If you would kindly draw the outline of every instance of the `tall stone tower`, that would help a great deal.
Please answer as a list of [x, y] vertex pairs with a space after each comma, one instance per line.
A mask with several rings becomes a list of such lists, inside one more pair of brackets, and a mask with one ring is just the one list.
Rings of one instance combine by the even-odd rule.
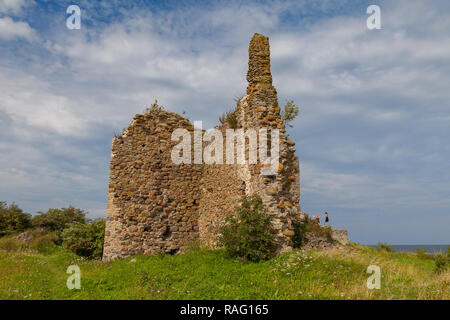
[[[199, 222], [200, 238], [202, 242], [214, 247], [216, 244], [218, 228], [223, 221], [226, 212], [237, 204], [237, 200], [243, 195], [257, 195], [261, 197], [266, 208], [273, 217], [273, 225], [277, 234], [279, 252], [284, 252], [292, 249], [293, 223], [298, 221], [300, 213], [300, 176], [298, 159], [295, 155], [295, 143], [288, 139], [280, 112], [276, 91], [272, 84], [272, 77], [270, 69], [270, 50], [268, 37], [256, 33], [250, 41], [249, 50], [249, 59], [247, 77], [248, 84], [246, 94], [237, 103], [235, 113], [237, 120], [237, 127], [246, 130], [252, 128], [257, 130], [262, 129], [278, 129], [280, 133], [279, 156], [276, 175], [263, 175], [264, 166], [260, 161], [256, 164], [249, 164], [221, 166], [205, 166], [204, 170], [200, 208]], [[220, 127], [224, 130], [230, 126], [226, 123]], [[247, 155], [249, 151], [249, 146], [245, 145]]]
[[[293, 224], [300, 219], [300, 176], [298, 159], [295, 155], [295, 143], [289, 140], [280, 113], [276, 91], [272, 84], [272, 77], [270, 69], [270, 50], [268, 38], [256, 33], [251, 40], [249, 48], [249, 63], [246, 94], [237, 103], [233, 123], [224, 122], [218, 128], [225, 138], [227, 129], [256, 129], [279, 130], [279, 158], [274, 174], [264, 174], [265, 166], [259, 161], [255, 164], [231, 164], [175, 165], [170, 161], [171, 150], [177, 142], [171, 141], [171, 133], [177, 128], [185, 128], [192, 133], [194, 128], [188, 120], [177, 114], [161, 111], [136, 116], [123, 135], [113, 139], [111, 158], [104, 254], [104, 260], [144, 253], [152, 254], [159, 252], [174, 253], [180, 251], [188, 243], [199, 240], [203, 245], [213, 248], [217, 246], [218, 231], [227, 214], [232, 214], [240, 198], [245, 195], [256, 195], [261, 197], [269, 214], [273, 216], [273, 225], [276, 233], [278, 253], [292, 249]], [[251, 146], [243, 141], [246, 155], [255, 150], [259, 145]], [[226, 150], [224, 145], [224, 160]]]

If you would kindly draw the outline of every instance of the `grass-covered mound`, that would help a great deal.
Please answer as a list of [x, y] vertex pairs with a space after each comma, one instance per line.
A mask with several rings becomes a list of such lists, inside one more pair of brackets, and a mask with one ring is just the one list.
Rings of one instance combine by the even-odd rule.
[[[385, 250], [378, 250], [353, 244], [347, 248], [340, 250], [317, 252], [307, 252], [296, 250], [268, 261], [255, 262], [246, 262], [228, 257], [224, 250], [212, 250], [193, 249], [186, 254], [174, 255], [138, 256], [106, 263], [96, 260], [83, 259], [59, 246], [55, 246], [50, 250], [42, 251], [23, 249], [0, 250], [0, 299], [450, 299], [450, 273], [447, 269], [441, 272], [436, 272], [433, 259], [422, 259], [414, 254], [390, 252]], [[81, 270], [81, 290], [67, 290], [66, 281], [69, 276], [66, 272], [68, 265], [77, 264]], [[382, 274], [380, 290], [369, 290], [366, 286], [367, 279], [370, 275], [366, 273], [367, 267], [373, 264], [380, 266]]]

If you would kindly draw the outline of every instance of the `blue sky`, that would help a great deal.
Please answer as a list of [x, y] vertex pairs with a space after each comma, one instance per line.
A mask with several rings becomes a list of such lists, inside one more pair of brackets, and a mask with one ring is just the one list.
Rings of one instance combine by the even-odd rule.
[[[304, 211], [316, 215], [328, 210], [333, 226], [349, 229], [350, 240], [368, 244], [379, 241], [407, 244], [450, 244], [450, 126], [450, 26], [448, 1], [226, 1], [220, 2], [182, 1], [56, 1], [0, 0], [0, 200], [17, 203], [29, 213], [71, 205], [86, 209], [92, 217], [105, 216], [110, 150], [112, 136], [128, 125], [133, 117], [156, 99], [170, 110], [185, 113], [192, 120], [202, 120], [204, 128], [215, 126], [222, 111], [234, 108], [233, 98], [245, 92], [249, 40], [255, 31], [269, 36], [272, 56], [272, 73], [281, 104], [292, 98], [302, 109], [290, 132], [296, 142], [301, 165], [301, 204]], [[66, 8], [71, 4], [79, 5], [82, 11], [81, 30], [66, 29]], [[370, 3], [381, 6], [382, 30], [368, 30], [366, 8]]]

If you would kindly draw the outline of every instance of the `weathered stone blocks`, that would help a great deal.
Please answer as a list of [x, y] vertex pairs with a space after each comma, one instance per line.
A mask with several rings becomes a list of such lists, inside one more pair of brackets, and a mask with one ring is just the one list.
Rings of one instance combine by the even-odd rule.
[[[232, 213], [243, 195], [257, 195], [261, 197], [269, 214], [273, 216], [273, 226], [276, 233], [279, 254], [292, 248], [293, 225], [300, 217], [300, 176], [298, 159], [294, 154], [294, 143], [289, 140], [282, 120], [270, 69], [270, 51], [268, 37], [255, 33], [250, 43], [247, 94], [238, 101], [236, 108], [237, 127], [245, 129], [280, 129], [280, 155], [277, 174], [266, 176], [261, 174], [264, 167], [260, 164], [174, 164], [171, 159], [171, 152], [176, 142], [171, 141], [171, 134], [175, 129], [186, 128], [193, 134], [193, 125], [180, 115], [164, 111], [137, 114], [122, 136], [114, 137], [112, 145], [104, 253], [104, 261], [140, 253], [153, 254], [160, 252], [171, 253], [180, 252], [188, 243], [199, 241], [204, 245], [213, 248], [217, 246], [218, 231], [227, 214]], [[231, 127], [225, 122], [219, 128], [223, 133]], [[245, 144], [247, 159], [249, 154], [249, 145]]]

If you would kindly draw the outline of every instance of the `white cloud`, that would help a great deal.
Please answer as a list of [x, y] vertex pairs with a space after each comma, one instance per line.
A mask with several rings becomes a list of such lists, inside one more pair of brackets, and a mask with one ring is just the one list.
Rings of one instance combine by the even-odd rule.
[[0, 39], [6, 40], [10, 40], [18, 38], [22, 38], [31, 41], [35, 36], [35, 31], [31, 28], [27, 22], [15, 21], [11, 18], [6, 16], [0, 19]]
[[15, 122], [14, 125], [18, 127], [24, 127], [26, 135], [26, 129], [32, 127], [42, 130], [47, 130], [55, 132], [62, 135], [81, 136], [86, 134], [87, 120], [77, 112], [78, 106], [77, 101], [73, 101], [68, 97], [60, 95], [46, 83], [40, 79], [30, 75], [21, 75], [14, 71], [0, 68], [0, 85], [3, 89], [0, 93], [0, 111], [4, 111]]
[[[288, 2], [267, 4], [234, 2], [205, 8], [193, 7], [165, 11], [133, 9], [124, 12], [112, 22], [96, 24], [95, 5], [82, 6], [84, 17], [94, 26], [84, 23], [78, 32], [47, 33], [45, 46], [29, 64], [21, 64], [22, 60], [0, 61], [4, 65], [13, 62], [18, 68], [0, 68], [0, 109], [12, 120], [11, 134], [32, 149], [36, 133], [43, 134], [50, 147], [78, 163], [86, 159], [86, 153], [77, 154], [79, 146], [69, 145], [75, 139], [95, 139], [91, 132], [97, 128], [105, 135], [98, 144], [86, 146], [107, 168], [111, 128], [121, 129], [128, 125], [133, 115], [157, 98], [159, 102], [175, 112], [186, 110], [190, 119], [203, 120], [206, 127], [216, 124], [218, 115], [234, 106], [232, 98], [244, 92], [248, 42], [255, 31], [270, 36], [273, 78], [282, 104], [287, 97], [301, 106], [300, 116], [292, 130], [302, 165], [302, 206], [307, 211], [333, 206], [341, 211], [359, 210], [366, 221], [371, 221], [373, 212], [383, 211], [385, 215], [395, 214], [398, 207], [420, 219], [423, 208], [448, 208], [450, 148], [447, 143], [450, 93], [447, 87], [450, 82], [450, 23], [445, 14], [445, 1], [433, 6], [410, 1], [386, 2], [382, 7], [382, 30], [367, 30], [365, 11], [328, 18], [291, 21], [287, 14], [307, 14], [322, 5], [318, 1], [309, 7], [303, 2]], [[94, 172], [91, 162], [66, 173], [66, 167], [51, 168], [60, 158], [48, 156], [48, 162], [32, 157], [20, 167], [8, 166], [13, 156], [7, 155], [3, 167], [17, 171], [0, 170], [1, 177], [12, 181], [16, 175], [18, 193], [41, 175], [53, 177], [43, 181], [61, 188], [48, 189], [72, 201], [71, 188], [85, 187], [98, 196], [98, 203], [79, 195], [78, 201], [97, 214], [103, 212], [99, 203], [107, 197], [103, 192], [107, 183], [107, 170], [95, 180], [89, 178]], [[334, 2], [327, 2], [323, 12], [333, 15]], [[13, 157], [26, 153], [28, 149], [17, 149]], [[35, 161], [43, 167], [31, 174]], [[109, 12], [108, 3], [102, 3], [102, 10]]]
[[34, 4], [34, 1], [28, 0], [0, 0], [0, 13], [13, 14], [20, 14], [23, 9], [23, 8], [31, 5]]

